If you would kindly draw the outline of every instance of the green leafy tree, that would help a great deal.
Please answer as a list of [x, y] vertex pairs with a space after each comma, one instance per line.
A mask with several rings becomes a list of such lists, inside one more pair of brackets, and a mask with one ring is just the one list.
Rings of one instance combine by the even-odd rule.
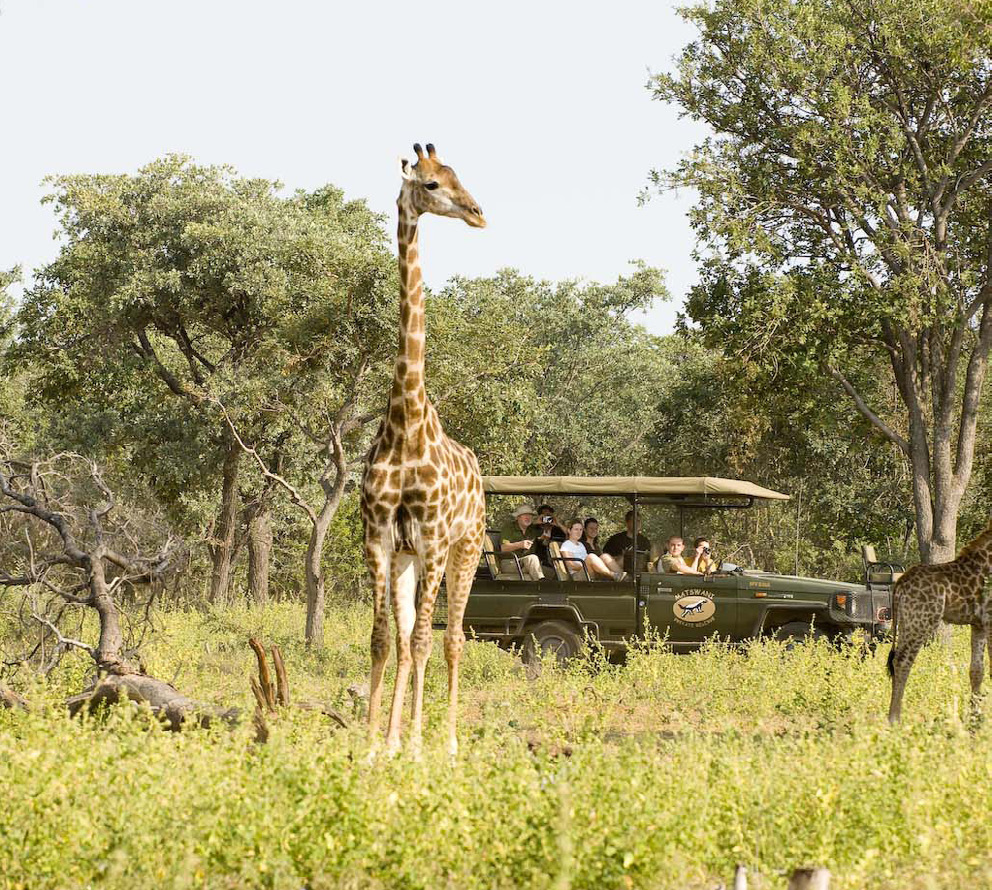
[[[0, 360], [4, 357], [10, 348], [14, 337], [14, 304], [9, 292], [10, 287], [19, 280], [19, 269], [14, 269], [0, 273]], [[6, 371], [0, 365], [0, 417], [9, 421], [19, 414], [21, 398], [17, 375], [10, 370]]]
[[[389, 301], [389, 258], [380, 221], [362, 202], [344, 202], [342, 193], [332, 187], [282, 198], [277, 182], [240, 179], [229, 168], [197, 166], [184, 157], [168, 157], [148, 165], [135, 176], [70, 176], [55, 178], [52, 199], [60, 214], [64, 244], [57, 259], [43, 270], [19, 312], [20, 338], [15, 351], [37, 364], [47, 405], [71, 405], [95, 427], [91, 439], [126, 448], [138, 468], [183, 494], [191, 478], [220, 484], [219, 506], [210, 533], [213, 566], [210, 597], [221, 600], [228, 589], [239, 521], [239, 484], [255, 470], [242, 467], [245, 442], [269, 469], [291, 463], [294, 471], [315, 467], [326, 496], [340, 483], [324, 477], [327, 461], [312, 453], [332, 454], [344, 430], [327, 431], [326, 419], [350, 424], [381, 353], [383, 303]], [[304, 432], [320, 441], [314, 448], [303, 444]]]
[[[893, 444], [880, 440], [850, 402], [838, 398], [829, 379], [815, 375], [797, 376], [780, 370], [773, 376], [752, 364], [741, 374], [737, 359], [702, 344], [699, 336], [674, 335], [663, 342], [666, 387], [655, 432], [655, 463], [644, 470], [673, 475], [716, 475], [745, 478], [792, 495], [792, 503], [759, 510], [700, 515], [703, 525], [686, 533], [719, 535], [722, 544], [746, 545], [745, 553], [769, 570], [821, 573], [855, 579], [861, 567], [859, 545], [870, 541], [895, 558], [905, 558], [906, 537], [913, 518], [906, 488], [906, 466]], [[887, 400], [880, 374], [872, 382], [872, 369], [867, 367], [857, 381], [880, 402]]]
[[439, 294], [429, 299], [428, 384], [448, 433], [476, 450], [484, 473], [632, 473], [646, 457], [661, 378], [656, 340], [629, 319], [630, 314], [667, 295], [660, 271], [641, 266], [612, 285], [539, 282], [508, 269], [491, 278], [455, 279]]
[[[870, 0], [860, 3], [819, 0], [722, 0], [689, 8], [682, 14], [699, 29], [699, 37], [682, 52], [675, 72], [654, 78], [654, 96], [680, 105], [685, 114], [709, 124], [713, 131], [674, 171], [653, 174], [659, 187], [690, 186], [700, 194], [691, 219], [708, 258], [704, 279], [688, 308], [712, 343], [727, 344], [738, 360], [811, 368], [829, 377], [879, 433], [897, 446], [911, 466], [917, 540], [924, 562], [949, 560], [955, 551], [957, 518], [973, 469], [982, 389], [992, 337], [992, 281], [990, 277], [992, 173], [992, 38], [988, 5], [955, 0]], [[899, 396], [899, 411], [887, 411], [858, 387], [855, 372], [860, 363], [886, 361]]]

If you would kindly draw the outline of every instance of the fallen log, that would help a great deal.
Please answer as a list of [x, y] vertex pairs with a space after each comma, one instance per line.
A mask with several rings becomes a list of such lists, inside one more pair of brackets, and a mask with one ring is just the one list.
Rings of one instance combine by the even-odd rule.
[[27, 699], [5, 686], [0, 685], [0, 708], [9, 709], [28, 710], [29, 706]]
[[187, 723], [203, 727], [219, 722], [232, 726], [240, 722], [240, 710], [236, 708], [225, 709], [195, 700], [182, 693], [169, 683], [137, 672], [110, 673], [100, 678], [91, 688], [66, 700], [70, 715], [74, 716], [84, 711], [91, 712], [103, 703], [112, 704], [128, 701], [147, 705], [153, 714], [164, 720], [171, 731], [178, 731]]

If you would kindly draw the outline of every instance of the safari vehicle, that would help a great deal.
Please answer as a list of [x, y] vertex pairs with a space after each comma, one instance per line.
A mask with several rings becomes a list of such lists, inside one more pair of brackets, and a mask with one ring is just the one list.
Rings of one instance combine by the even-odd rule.
[[[536, 581], [524, 580], [523, 571], [502, 572], [501, 561], [514, 558], [499, 552], [499, 532], [489, 531], [463, 622], [467, 636], [523, 649], [526, 660], [552, 652], [564, 659], [577, 653], [586, 634], [612, 653], [624, 653], [630, 640], [643, 636], [649, 628], [663, 637], [675, 652], [692, 651], [710, 637], [734, 643], [762, 636], [795, 642], [809, 637], [843, 641], [862, 629], [868, 642], [880, 638], [890, 628], [892, 584], [898, 568], [882, 563], [866, 564], [865, 583], [856, 584], [752, 571], [724, 562], [717, 571], [704, 576], [669, 574], [655, 569], [648, 553], [628, 551], [623, 558], [628, 577], [619, 581], [572, 580], [562, 561], [554, 561], [554, 577]], [[661, 506], [677, 511], [679, 532], [684, 532], [687, 511], [747, 509], [763, 503], [788, 500], [788, 496], [744, 481], [705, 477], [561, 477], [487, 476], [482, 479], [486, 493], [532, 497], [573, 496], [587, 503], [592, 498], [614, 497], [626, 500], [632, 508], [636, 541], [643, 508]], [[446, 626], [446, 602], [442, 593], [435, 614], [435, 626]]]

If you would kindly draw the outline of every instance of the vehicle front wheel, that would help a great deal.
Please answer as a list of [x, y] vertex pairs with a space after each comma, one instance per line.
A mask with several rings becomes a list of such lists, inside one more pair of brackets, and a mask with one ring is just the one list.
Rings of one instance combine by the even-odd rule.
[[582, 639], [576, 627], [564, 621], [548, 620], [529, 628], [524, 641], [523, 659], [528, 668], [528, 676], [533, 678], [539, 675], [542, 662], [548, 659], [554, 659], [560, 666], [579, 653], [582, 643]]
[[773, 638], [786, 644], [786, 649], [791, 650], [796, 646], [818, 640], [829, 640], [829, 635], [824, 629], [808, 623], [799, 621], [786, 624], [776, 629], [773, 633]]

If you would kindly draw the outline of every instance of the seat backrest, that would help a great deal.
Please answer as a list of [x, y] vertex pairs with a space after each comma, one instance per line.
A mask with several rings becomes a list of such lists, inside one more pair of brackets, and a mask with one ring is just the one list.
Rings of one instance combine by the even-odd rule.
[[548, 550], [551, 557], [551, 562], [558, 580], [563, 581], [571, 580], [570, 576], [561, 557], [562, 556], [559, 543], [555, 541], [551, 541], [548, 545]]
[[499, 563], [492, 540], [488, 532], [484, 538], [484, 544], [482, 558], [493, 580], [496, 580], [499, 573]]
[[863, 560], [866, 566], [878, 562], [874, 545], [870, 544], [862, 544], [862, 550]]

